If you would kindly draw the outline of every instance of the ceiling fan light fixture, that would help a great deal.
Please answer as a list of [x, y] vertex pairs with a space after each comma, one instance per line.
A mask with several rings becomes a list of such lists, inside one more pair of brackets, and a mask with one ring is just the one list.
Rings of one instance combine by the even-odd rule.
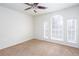
[[38, 13], [36, 12], [38, 11], [34, 10], [35, 13]]

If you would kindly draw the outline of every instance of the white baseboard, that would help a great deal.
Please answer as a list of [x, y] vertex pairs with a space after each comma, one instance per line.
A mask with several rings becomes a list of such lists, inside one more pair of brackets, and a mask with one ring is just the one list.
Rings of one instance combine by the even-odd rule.
[[24, 39], [20, 41], [14, 42], [7, 45], [2, 46], [1, 45], [0, 50], [3, 49], [13, 46], [15, 46], [16, 45], [24, 42], [32, 39], [33, 38], [27, 38], [25, 39]]
[[79, 48], [79, 44], [77, 43], [73, 43], [61, 41], [48, 39], [40, 39], [36, 38], [36, 39], [46, 41], [54, 43], [60, 44], [72, 47]]

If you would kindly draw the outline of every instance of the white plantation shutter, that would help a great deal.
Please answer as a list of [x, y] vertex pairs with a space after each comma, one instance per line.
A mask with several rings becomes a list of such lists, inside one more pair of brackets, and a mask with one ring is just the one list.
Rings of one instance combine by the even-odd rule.
[[44, 39], [48, 39], [49, 37], [49, 33], [48, 35], [49, 31], [49, 26], [48, 22], [44, 22]]
[[61, 40], [62, 42], [63, 38], [63, 17], [60, 15], [56, 15], [54, 16], [53, 17], [53, 18], [51, 22], [51, 39], [57, 38], [54, 40]]
[[68, 19], [67, 22], [67, 41], [69, 42], [76, 43], [76, 31], [77, 33], [76, 28], [76, 22], [77, 24], [76, 19]]

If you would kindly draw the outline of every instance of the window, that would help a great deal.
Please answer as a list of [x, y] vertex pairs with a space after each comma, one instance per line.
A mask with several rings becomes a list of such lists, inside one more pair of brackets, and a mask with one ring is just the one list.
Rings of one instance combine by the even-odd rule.
[[56, 40], [68, 42], [77, 43], [77, 40], [76, 42], [77, 39], [76, 38], [77, 34], [76, 36], [77, 32], [77, 27], [76, 23], [77, 25], [77, 20], [73, 18], [64, 20], [62, 15], [56, 15], [54, 16], [53, 16], [51, 20], [44, 22], [44, 38], [47, 39]]
[[48, 22], [44, 22], [44, 39], [48, 39], [48, 34], [49, 36], [48, 31], [49, 33], [49, 27], [48, 29], [49, 25], [48, 27]]
[[54, 18], [51, 20], [51, 39], [57, 38], [55, 40], [57, 39], [58, 40], [63, 40], [63, 17], [60, 15], [56, 15], [52, 17]]
[[67, 41], [70, 42], [75, 43], [76, 41], [76, 19], [68, 19], [67, 22]]

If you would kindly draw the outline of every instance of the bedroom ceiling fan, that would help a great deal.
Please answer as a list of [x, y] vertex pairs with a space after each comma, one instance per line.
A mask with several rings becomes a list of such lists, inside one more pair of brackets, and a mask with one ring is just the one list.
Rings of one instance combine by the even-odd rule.
[[25, 4], [29, 6], [31, 6], [25, 9], [26, 10], [33, 9], [34, 12], [37, 13], [37, 10], [35, 9], [47, 9], [47, 7], [43, 6], [39, 6], [39, 3], [23, 3]]

